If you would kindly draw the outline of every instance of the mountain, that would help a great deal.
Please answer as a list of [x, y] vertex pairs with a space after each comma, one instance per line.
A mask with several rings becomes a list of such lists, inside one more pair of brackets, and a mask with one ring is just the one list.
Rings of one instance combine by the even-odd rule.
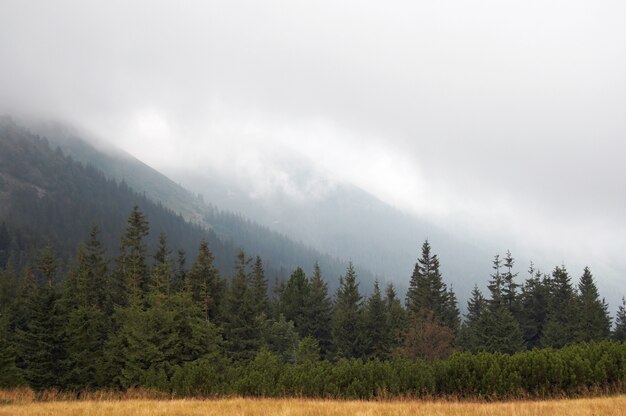
[[306, 166], [307, 161], [299, 160], [292, 166], [281, 165], [282, 172], [293, 179], [292, 186], [298, 188], [299, 192], [291, 192], [305, 197], [294, 197], [280, 190], [260, 194], [244, 183], [231, 180], [215, 171], [200, 175], [181, 170], [168, 172], [169, 176], [175, 178], [188, 188], [227, 209], [244, 214], [255, 221], [310, 245], [319, 250], [333, 253], [342, 258], [349, 258], [371, 271], [384, 280], [393, 281], [400, 289], [405, 289], [420, 251], [422, 242], [428, 239], [441, 261], [441, 266], [445, 281], [451, 284], [461, 299], [466, 299], [474, 284], [486, 281], [491, 271], [491, 259], [495, 253], [475, 241], [466, 240], [439, 227], [428, 221], [400, 211], [354, 185], [343, 183], [325, 183], [313, 166]]
[[[32, 260], [34, 254], [48, 244], [52, 245], [62, 258], [70, 258], [76, 245], [86, 238], [92, 225], [98, 224], [102, 231], [101, 239], [111, 255], [115, 254], [128, 215], [134, 205], [138, 205], [150, 222], [151, 230], [148, 242], [150, 248], [155, 249], [158, 233], [167, 233], [170, 247], [174, 250], [184, 249], [189, 263], [193, 260], [200, 240], [206, 239], [215, 255], [218, 268], [224, 273], [230, 274], [237, 250], [242, 247], [249, 256], [259, 255], [263, 258], [269, 279], [283, 279], [299, 265], [309, 271], [318, 260], [330, 285], [334, 286], [339, 275], [345, 273], [346, 263], [308, 247], [235, 214], [223, 211], [211, 206], [151, 168], [119, 150], [93, 145], [74, 134], [57, 126], [43, 137], [44, 128], [26, 129], [6, 116], [0, 120], [0, 223], [5, 223], [9, 233], [14, 261], [23, 263]], [[364, 279], [373, 279], [367, 271], [360, 270]]]

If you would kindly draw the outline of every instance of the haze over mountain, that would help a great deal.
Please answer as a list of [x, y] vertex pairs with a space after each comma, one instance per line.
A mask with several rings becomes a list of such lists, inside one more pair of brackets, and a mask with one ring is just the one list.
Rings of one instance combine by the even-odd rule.
[[577, 276], [587, 263], [598, 278], [601, 291], [614, 306], [626, 275], [626, 222], [625, 163], [626, 104], [625, 3], [580, 1], [506, 3], [453, 1], [433, 4], [357, 2], [211, 2], [201, 3], [135, 2], [131, 4], [63, 2], [31, 4], [7, 0], [0, 5], [1, 112], [68, 121], [114, 143], [219, 206], [228, 207], [333, 254], [378, 261], [370, 253], [381, 246], [394, 255], [380, 254], [380, 264], [387, 274], [398, 274], [424, 238], [431, 238], [451, 279], [465, 279], [455, 270], [476, 270], [486, 282], [491, 255], [511, 249], [521, 272], [532, 258], [545, 271], [562, 262]]

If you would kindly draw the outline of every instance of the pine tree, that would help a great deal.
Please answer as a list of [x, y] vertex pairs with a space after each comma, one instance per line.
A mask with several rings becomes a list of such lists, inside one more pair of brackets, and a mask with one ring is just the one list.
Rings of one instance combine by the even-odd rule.
[[474, 352], [480, 351], [483, 346], [481, 345], [480, 322], [482, 315], [486, 312], [487, 306], [487, 302], [479, 288], [475, 285], [471, 293], [471, 297], [468, 301], [467, 306], [467, 312], [465, 316], [465, 320], [461, 328], [459, 340], [459, 344], [463, 350]]
[[557, 267], [553, 271], [550, 283], [550, 298], [547, 321], [543, 331], [543, 336], [541, 340], [541, 345], [547, 347], [560, 348], [575, 341], [576, 339], [577, 328], [580, 317], [580, 311], [578, 307], [576, 295], [571, 284], [571, 280], [565, 266]]
[[254, 309], [255, 316], [269, 316], [270, 312], [269, 308], [268, 287], [268, 283], [265, 274], [261, 257], [260, 256], [256, 256], [252, 274], [251, 276], [252, 280], [250, 285], [251, 289], [252, 304]]
[[519, 297], [520, 313], [519, 317], [520, 327], [522, 331], [525, 345], [529, 350], [540, 346], [543, 333], [548, 317], [548, 310], [550, 295], [550, 279], [542, 274], [539, 270], [535, 270], [532, 262], [529, 271], [529, 276], [524, 283]]
[[388, 319], [387, 324], [389, 327], [390, 347], [390, 351], [396, 350], [403, 342], [403, 336], [408, 323], [408, 318], [406, 309], [402, 305], [398, 298], [394, 287], [392, 283], [389, 283], [386, 288], [385, 293], [385, 304]]
[[506, 269], [502, 276], [502, 296], [504, 304], [509, 310], [513, 316], [517, 319], [519, 315], [518, 295], [517, 291], [520, 285], [515, 282], [515, 279], [518, 275], [518, 273], [513, 273], [513, 269], [515, 262], [509, 250], [505, 255], [503, 267]]
[[616, 314], [615, 322], [615, 326], [612, 335], [612, 340], [619, 342], [626, 342], [626, 298], [622, 298], [622, 304], [620, 305]]
[[242, 250], [237, 255], [235, 266], [235, 275], [228, 291], [224, 308], [224, 322], [223, 326], [226, 346], [231, 357], [237, 361], [247, 361], [253, 359], [259, 347], [260, 341], [260, 322], [255, 319], [253, 306], [251, 302], [251, 292], [248, 286], [249, 278], [249, 274], [248, 269], [250, 261]]
[[294, 326], [293, 322], [286, 320], [285, 316], [281, 314], [277, 320], [267, 320], [265, 321], [261, 332], [264, 344], [267, 349], [280, 358], [283, 363], [294, 363], [296, 360], [296, 354], [299, 340], [298, 333]]
[[185, 277], [185, 289], [190, 292], [192, 300], [200, 306], [206, 320], [215, 321], [218, 319], [218, 315], [221, 305], [223, 284], [219, 276], [219, 272], [214, 265], [214, 257], [208, 246], [207, 241], [201, 241], [197, 258], [189, 271]]
[[339, 282], [339, 286], [336, 293], [332, 325], [332, 331], [335, 350], [338, 357], [350, 358], [351, 357], [361, 357], [364, 351], [363, 338], [362, 305], [362, 298], [358, 289], [357, 274], [351, 261], [347, 269], [345, 277], [340, 277]]
[[592, 274], [589, 268], [585, 267], [583, 274], [580, 279], [578, 286], [579, 293], [578, 297], [580, 312], [580, 320], [578, 323], [578, 333], [576, 339], [579, 342], [586, 342], [604, 340], [610, 338], [611, 320], [608, 311], [608, 305], [602, 300], [600, 300], [599, 294]]
[[322, 358], [327, 358], [332, 352], [332, 348], [333, 342], [331, 330], [332, 314], [332, 303], [328, 293], [327, 285], [322, 276], [319, 265], [315, 263], [314, 272], [309, 284], [310, 289], [308, 298], [306, 304], [307, 327], [308, 331], [307, 336], [312, 336], [317, 341], [320, 353]]
[[431, 247], [427, 239], [422, 246], [422, 255], [416, 264], [412, 275], [406, 300], [407, 309], [411, 312], [415, 313], [423, 309], [432, 310], [436, 319], [443, 320], [443, 312], [447, 290], [443, 283], [439, 268], [439, 260], [437, 255], [431, 255]]
[[366, 348], [366, 358], [377, 358], [381, 360], [388, 358], [390, 350], [390, 327], [388, 324], [389, 319], [379, 286], [378, 279], [374, 283], [374, 291], [367, 301], [365, 308], [365, 327], [367, 343]]
[[39, 262], [39, 270], [43, 273], [45, 285], [36, 293], [25, 329], [18, 332], [18, 353], [24, 365], [24, 375], [30, 386], [36, 390], [64, 387], [66, 372], [66, 363], [65, 338], [63, 317], [58, 302], [59, 297], [53, 285], [56, 271], [56, 258], [49, 247], [44, 250]]
[[112, 294], [114, 305], [125, 306], [131, 303], [140, 303], [149, 286], [148, 268], [145, 262], [147, 250], [143, 239], [148, 235], [149, 229], [149, 225], [143, 213], [135, 205], [127, 221], [127, 226], [124, 234], [121, 239], [120, 254], [117, 260], [117, 268], [115, 274], [115, 283]]
[[485, 312], [481, 314], [478, 323], [479, 349], [491, 352], [499, 352], [512, 353], [520, 351], [524, 348], [523, 337], [519, 324], [509, 309], [504, 297], [504, 293], [506, 285], [503, 276], [500, 272], [501, 268], [501, 262], [498, 255], [496, 255], [493, 262], [493, 266], [494, 272], [491, 276], [488, 286], [491, 296], [487, 304]]
[[16, 363], [17, 357], [17, 350], [9, 338], [9, 321], [6, 316], [0, 316], [0, 388], [6, 389], [16, 387], [23, 384], [23, 376], [22, 371], [18, 368]]
[[288, 321], [292, 321], [301, 337], [310, 335], [309, 320], [306, 309], [309, 302], [310, 288], [309, 282], [302, 268], [298, 267], [292, 274], [280, 294], [280, 307], [282, 313]]

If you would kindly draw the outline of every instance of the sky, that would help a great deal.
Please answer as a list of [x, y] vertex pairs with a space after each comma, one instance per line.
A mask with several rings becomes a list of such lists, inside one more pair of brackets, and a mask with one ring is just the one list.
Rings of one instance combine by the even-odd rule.
[[[626, 214], [626, 4], [622, 1], [531, 0], [527, 1], [260, 1], [26, 1], [0, 0], [0, 112], [69, 121], [111, 141], [156, 168], [168, 171], [218, 172], [247, 184], [253, 196], [280, 191], [299, 198], [316, 198], [333, 182], [351, 183], [402, 210], [458, 232], [519, 247], [531, 256], [548, 252], [554, 262], [589, 262], [622, 282], [626, 275]], [[287, 167], [302, 160], [314, 166], [320, 189], [301, 189]]]

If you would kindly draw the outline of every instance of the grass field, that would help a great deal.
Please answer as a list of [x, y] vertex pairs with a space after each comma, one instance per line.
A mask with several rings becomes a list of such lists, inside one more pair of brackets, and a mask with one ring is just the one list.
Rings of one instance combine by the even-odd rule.
[[371, 416], [404, 415], [409, 416], [483, 416], [502, 415], [525, 416], [592, 416], [606, 415], [617, 416], [626, 415], [626, 396], [585, 399], [540, 401], [524, 401], [489, 403], [480, 403], [429, 401], [389, 401], [377, 402], [289, 399], [240, 399], [200, 400], [129, 400], [28, 402], [0, 405], [0, 416], [76, 416], [80, 415], [93, 416], [166, 416], [201, 415], [205, 416], [240, 415], [252, 416], [261, 415], [292, 416], [298, 415], [315, 416], [348, 415]]

